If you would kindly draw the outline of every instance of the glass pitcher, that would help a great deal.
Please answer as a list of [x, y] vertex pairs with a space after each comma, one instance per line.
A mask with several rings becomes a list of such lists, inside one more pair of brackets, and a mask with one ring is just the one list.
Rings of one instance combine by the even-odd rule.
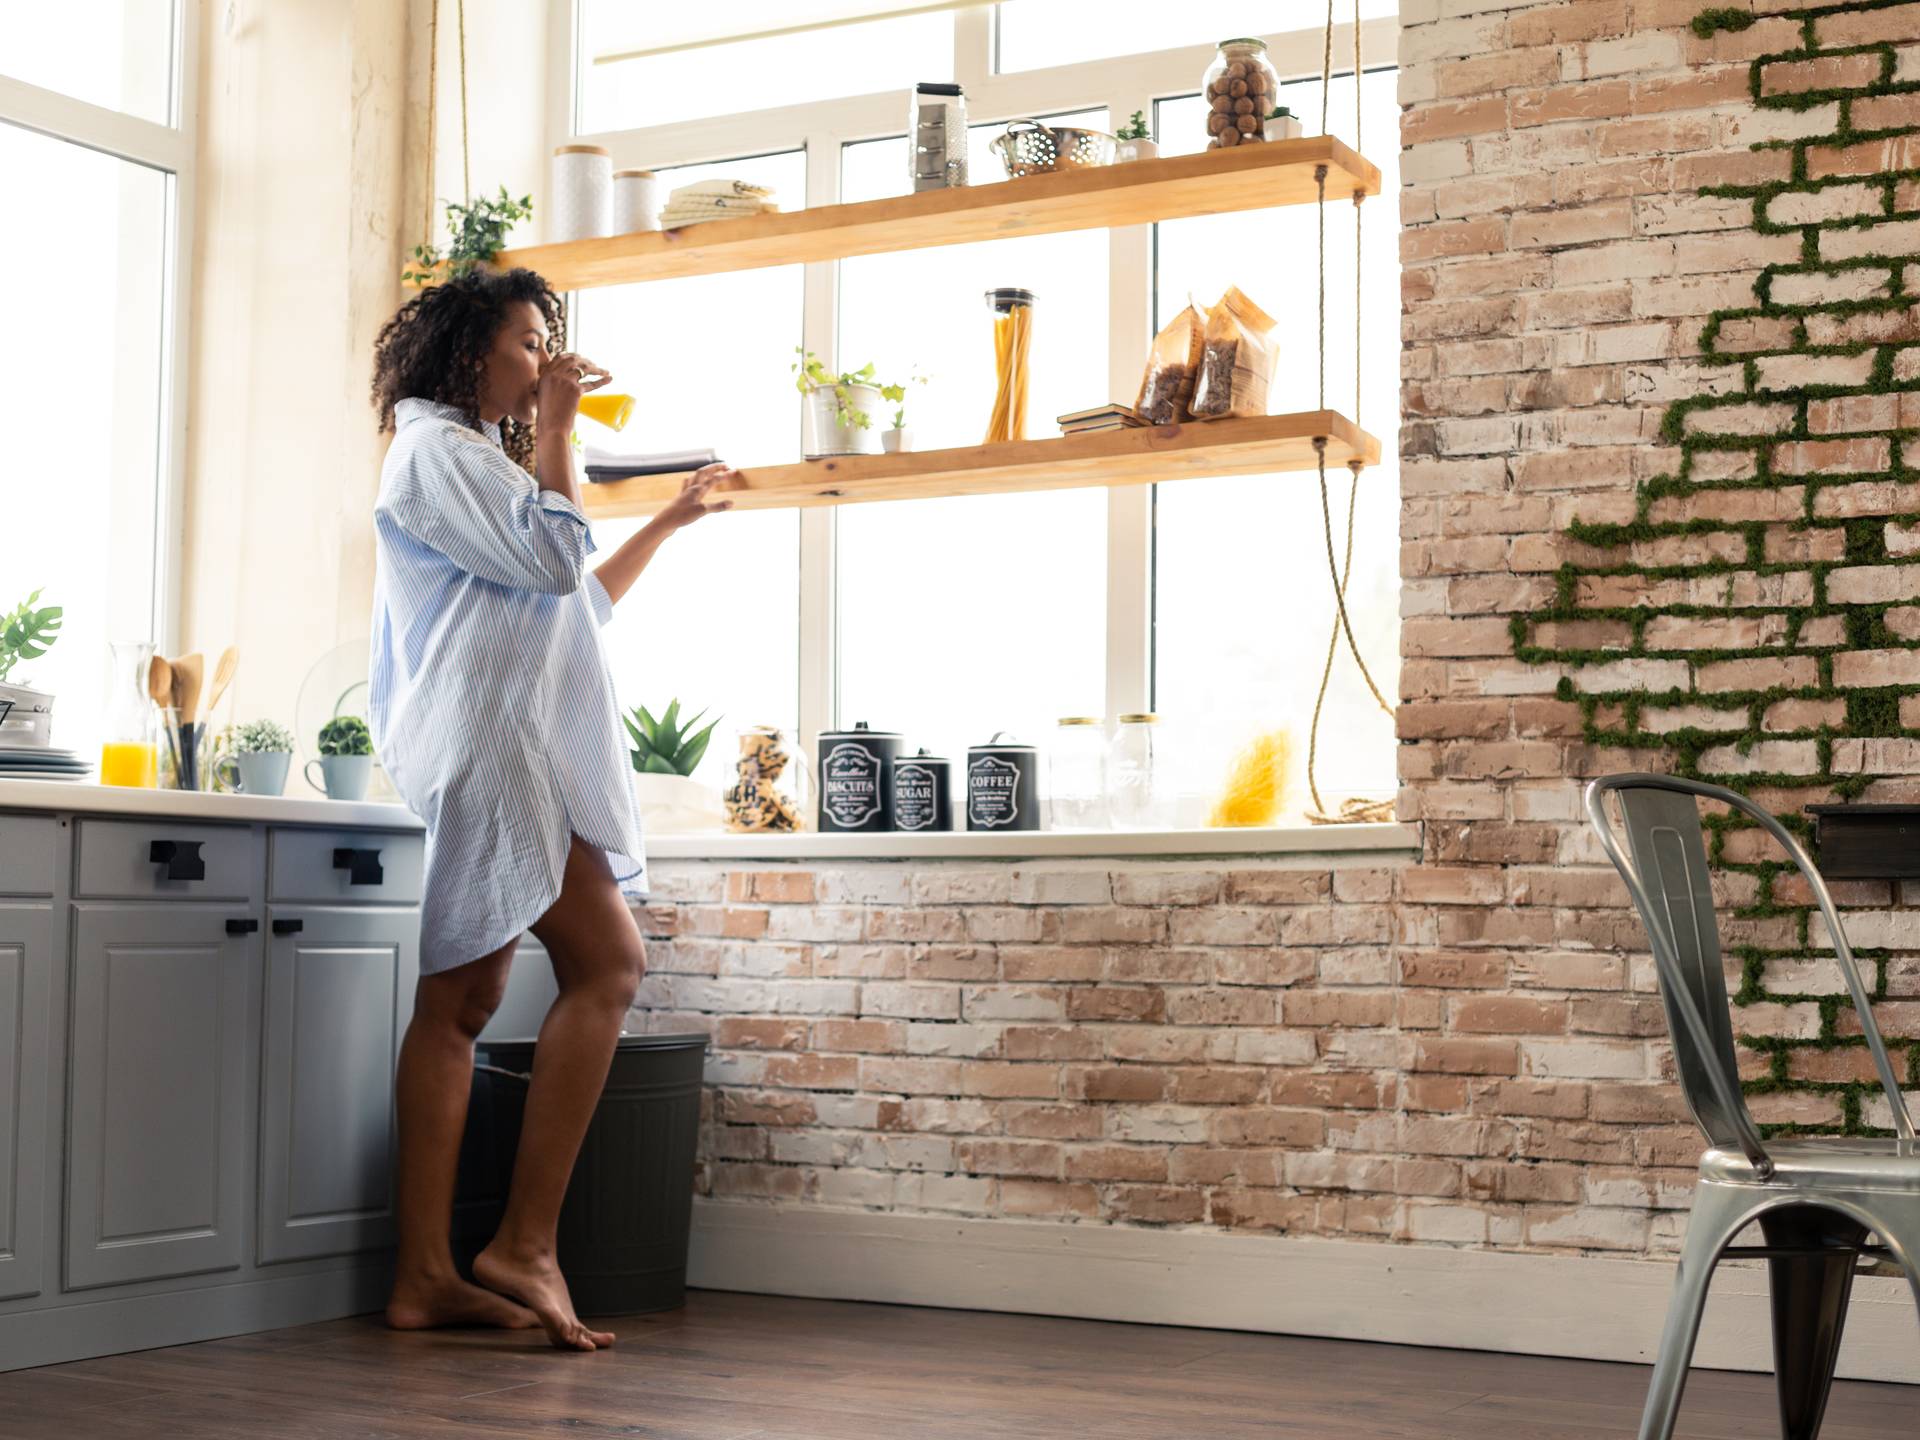
[[99, 778], [102, 785], [155, 789], [158, 783], [158, 756], [156, 714], [149, 693], [148, 678], [156, 646], [143, 641], [110, 642], [111, 660], [106, 737], [103, 744]]

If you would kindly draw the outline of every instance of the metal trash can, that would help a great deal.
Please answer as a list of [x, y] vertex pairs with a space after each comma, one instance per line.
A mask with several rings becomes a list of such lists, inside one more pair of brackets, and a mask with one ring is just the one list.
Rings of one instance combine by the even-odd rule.
[[[622, 1035], [603, 1092], [587, 1131], [562, 1208], [558, 1230], [558, 1261], [580, 1315], [621, 1315], [673, 1309], [684, 1301], [706, 1035]], [[511, 1178], [535, 1047], [534, 1041], [483, 1041], [479, 1048], [483, 1069], [476, 1069], [456, 1215], [459, 1246], [469, 1257], [485, 1244], [499, 1222]]]

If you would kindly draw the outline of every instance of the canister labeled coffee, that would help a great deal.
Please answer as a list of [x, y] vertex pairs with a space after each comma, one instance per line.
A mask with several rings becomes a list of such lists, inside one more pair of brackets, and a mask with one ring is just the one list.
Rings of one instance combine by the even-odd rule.
[[887, 831], [892, 828], [891, 767], [902, 740], [898, 733], [871, 731], [863, 721], [849, 731], [823, 732], [819, 738], [817, 771], [819, 786], [818, 825], [822, 833]]
[[1001, 739], [1005, 732], [998, 732], [986, 745], [969, 747], [967, 771], [967, 829], [1008, 831], [1041, 829], [1037, 748]]
[[954, 829], [950, 785], [950, 762], [945, 758], [932, 756], [922, 747], [915, 756], [895, 759], [892, 770], [893, 827], [900, 832], [948, 831]]

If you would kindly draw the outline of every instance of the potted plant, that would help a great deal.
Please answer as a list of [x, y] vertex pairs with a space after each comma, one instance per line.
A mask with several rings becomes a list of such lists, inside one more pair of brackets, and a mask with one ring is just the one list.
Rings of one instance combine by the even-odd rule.
[[35, 608], [42, 591], [38, 588], [9, 612], [0, 613], [0, 734], [4, 734], [8, 743], [44, 746], [51, 744], [51, 714], [54, 698], [53, 694], [7, 681], [10, 674], [19, 661], [37, 659], [45, 655], [58, 638], [64, 608], [56, 606]]
[[[304, 772], [309, 784], [323, 790], [329, 799], [355, 801], [364, 799], [370, 779], [373, 751], [370, 733], [364, 719], [356, 716], [336, 716], [323, 726], [318, 737], [319, 760], [308, 762]], [[314, 782], [312, 770], [316, 763], [321, 766], [322, 782]]]
[[916, 373], [904, 382], [880, 386], [881, 397], [893, 406], [893, 428], [883, 433], [881, 438], [884, 451], [888, 453], [904, 453], [913, 450], [912, 432], [905, 427], [905, 402], [909, 386], [916, 383], [925, 384], [927, 378]]
[[796, 388], [807, 397], [813, 422], [813, 444], [806, 450], [807, 458], [879, 453], [879, 440], [873, 429], [872, 412], [878, 409], [884, 397], [871, 361], [859, 370], [832, 375], [812, 352], [796, 346], [797, 359], [791, 367], [796, 375]]
[[696, 730], [704, 711], [682, 722], [679, 702], [676, 697], [657, 719], [642, 705], [623, 718], [632, 741], [631, 760], [634, 771], [634, 795], [645, 825], [658, 832], [719, 828], [725, 818], [716, 793], [690, 778], [706, 752], [719, 718]]
[[284, 792], [295, 743], [291, 731], [273, 720], [258, 720], [229, 727], [222, 739], [227, 759], [219, 766], [224, 780], [230, 767], [235, 778], [228, 782], [243, 794], [277, 796]]
[[1293, 114], [1288, 106], [1276, 104], [1264, 119], [1263, 131], [1265, 140], [1272, 141], [1300, 138], [1302, 131], [1299, 119]]
[[1142, 111], [1136, 110], [1128, 123], [1116, 132], [1118, 143], [1115, 154], [1115, 164], [1158, 157], [1157, 143], [1152, 140]]
[[450, 237], [445, 255], [430, 243], [417, 246], [412, 253], [415, 268], [403, 271], [403, 282], [422, 286], [446, 280], [478, 264], [488, 263], [504, 247], [505, 237], [514, 224], [532, 217], [531, 196], [512, 199], [503, 184], [496, 199], [482, 196], [463, 205], [447, 201], [445, 205]]

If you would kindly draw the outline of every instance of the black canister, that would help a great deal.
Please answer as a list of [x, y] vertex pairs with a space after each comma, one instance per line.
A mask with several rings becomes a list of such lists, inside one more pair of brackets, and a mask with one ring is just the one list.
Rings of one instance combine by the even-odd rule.
[[892, 830], [891, 767], [902, 741], [899, 733], [871, 731], [862, 721], [849, 731], [825, 732], [819, 736], [816, 768], [819, 788], [818, 823], [822, 833], [872, 832]]
[[932, 756], [922, 747], [915, 756], [895, 759], [892, 770], [893, 829], [902, 832], [950, 831], [954, 828], [950, 783], [950, 762], [945, 758]]
[[997, 732], [986, 745], [969, 747], [966, 781], [967, 830], [1029, 831], [1041, 829], [1037, 748], [1001, 740], [1005, 732]]

